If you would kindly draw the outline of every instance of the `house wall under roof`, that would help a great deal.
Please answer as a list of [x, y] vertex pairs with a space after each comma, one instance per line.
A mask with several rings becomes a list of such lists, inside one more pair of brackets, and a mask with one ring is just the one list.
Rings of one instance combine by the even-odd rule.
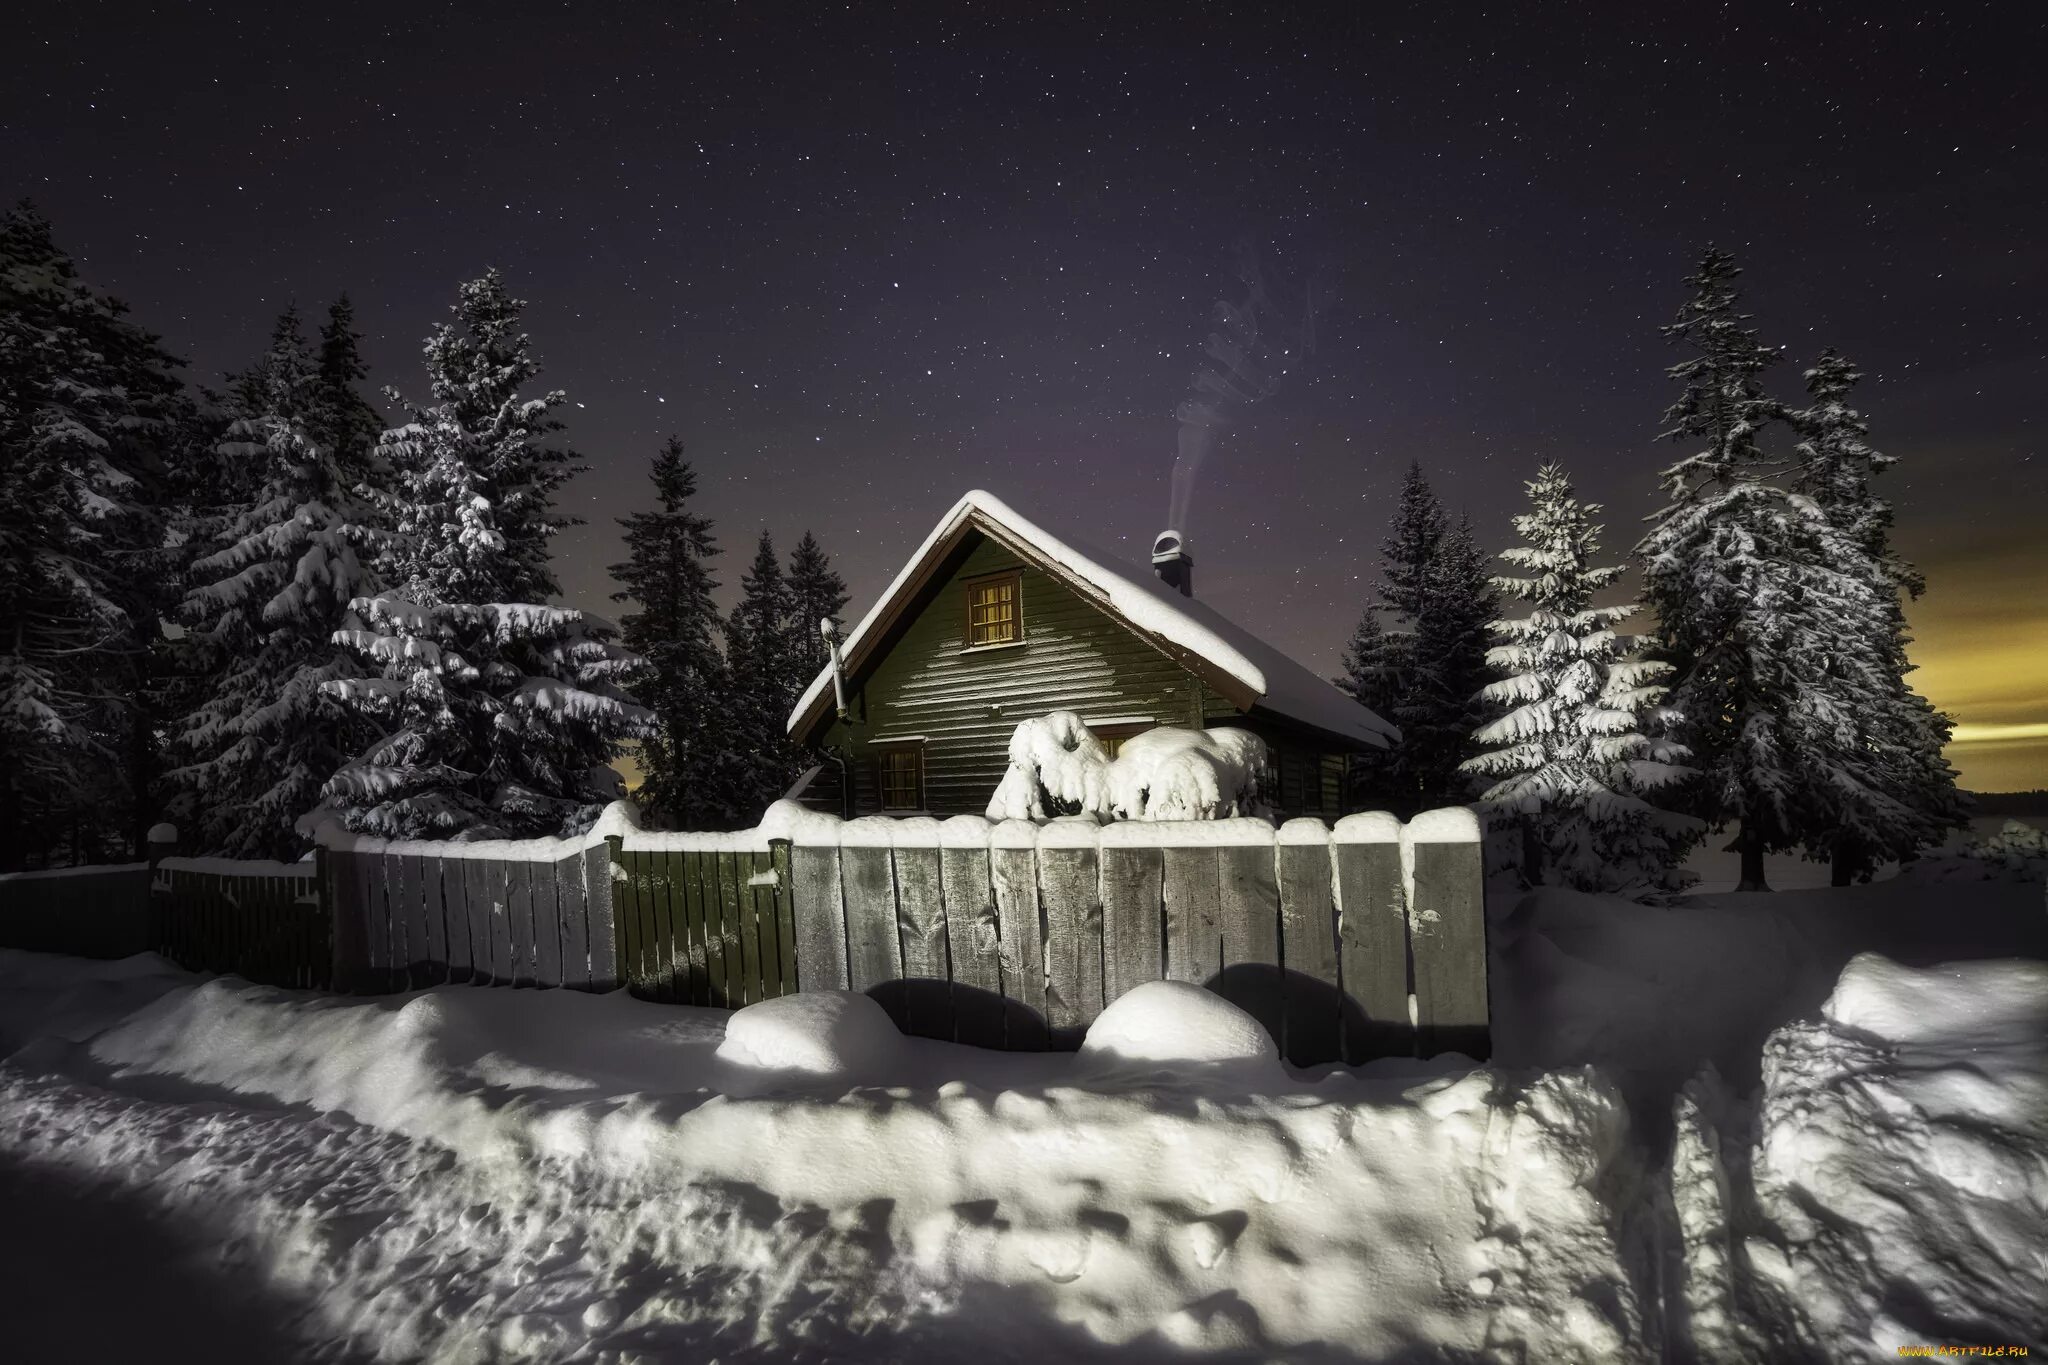
[[[970, 551], [848, 699], [849, 719], [833, 721], [825, 734], [825, 746], [846, 759], [854, 782], [856, 815], [882, 812], [880, 756], [891, 745], [912, 743], [922, 751], [924, 811], [939, 816], [982, 813], [1007, 767], [1007, 744], [1019, 720], [1067, 709], [1096, 724], [1236, 725], [1260, 733], [1274, 749], [1283, 813], [1337, 816], [1342, 757], [1300, 737], [1239, 714], [1229, 700], [1083, 596], [1032, 567], [995, 542], [977, 535]], [[970, 649], [966, 639], [967, 582], [1004, 571], [1021, 572], [1022, 641]], [[829, 762], [803, 798], [821, 809], [839, 810], [838, 766]]]

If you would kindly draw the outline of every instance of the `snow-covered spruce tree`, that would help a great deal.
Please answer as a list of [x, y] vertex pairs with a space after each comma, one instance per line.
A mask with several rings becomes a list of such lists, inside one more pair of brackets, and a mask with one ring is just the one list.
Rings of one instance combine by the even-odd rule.
[[789, 591], [769, 531], [761, 531], [756, 555], [741, 579], [742, 596], [725, 625], [725, 655], [730, 681], [727, 734], [746, 777], [742, 790], [750, 820], [783, 794], [799, 772], [799, 757], [786, 736], [786, 720], [797, 694], [789, 664], [791, 605]]
[[364, 624], [334, 636], [382, 675], [327, 683], [328, 692], [380, 725], [385, 734], [329, 779], [323, 794], [354, 831], [396, 837], [477, 838], [566, 834], [585, 830], [623, 785], [609, 765], [625, 743], [654, 733], [654, 717], [623, 693], [620, 680], [642, 665], [605, 621], [535, 600], [554, 591], [545, 542], [568, 521], [552, 511], [551, 492], [571, 471], [568, 453], [538, 444], [563, 396], [524, 397], [519, 388], [539, 372], [517, 327], [518, 308], [494, 273], [461, 287], [454, 323], [438, 328], [424, 348], [435, 405], [404, 405], [414, 420], [385, 436], [378, 453], [396, 482], [387, 500], [397, 522], [381, 560], [395, 591], [350, 603]]
[[181, 363], [129, 319], [125, 305], [84, 283], [35, 208], [25, 203], [0, 217], [0, 867], [17, 867], [60, 846], [81, 862], [137, 850], [151, 816], [144, 801], [156, 767], [151, 698], [162, 645], [160, 614], [170, 603], [163, 510], [165, 477], [188, 443], [194, 416], [175, 372]]
[[1546, 464], [1527, 486], [1532, 510], [1513, 519], [1523, 543], [1500, 554], [1526, 576], [1497, 576], [1494, 587], [1529, 607], [1528, 615], [1493, 623], [1498, 643], [1487, 659], [1498, 677], [1481, 694], [1500, 713], [1473, 736], [1479, 744], [1497, 746], [1463, 764], [1464, 770], [1493, 780], [1479, 801], [1491, 824], [1520, 834], [1520, 870], [1526, 886], [1548, 882], [1596, 893], [1673, 892], [1693, 879], [1677, 867], [1702, 830], [1699, 820], [1653, 806], [1646, 797], [1691, 777], [1682, 745], [1645, 735], [1644, 719], [1661, 701], [1667, 664], [1625, 658], [1634, 642], [1612, 628], [1637, 610], [1636, 605], [1595, 606], [1592, 599], [1625, 571], [1625, 566], [1597, 566], [1599, 504], [1581, 504], [1561, 466]]
[[1634, 550], [1644, 570], [1644, 600], [1658, 618], [1652, 657], [1672, 666], [1669, 707], [1679, 726], [1670, 738], [1687, 746], [1704, 780], [1689, 787], [1693, 811], [1718, 827], [1738, 820], [1742, 889], [1764, 890], [1763, 856], [1796, 842], [1790, 805], [1798, 758], [1780, 724], [1792, 701], [1786, 651], [1793, 643], [1789, 612], [1798, 593], [1790, 521], [1782, 494], [1766, 482], [1771, 471], [1759, 438], [1784, 409], [1764, 392], [1759, 376], [1780, 357], [1764, 345], [1737, 306], [1736, 265], [1729, 254], [1710, 248], [1687, 283], [1694, 293], [1663, 333], [1698, 353], [1668, 371], [1685, 389], [1665, 414], [1668, 438], [1698, 447], [1660, 476], [1668, 505], [1652, 517], [1653, 527]]
[[1800, 437], [1794, 489], [1816, 502], [1834, 529], [1849, 539], [1878, 579], [1872, 586], [1873, 619], [1837, 622], [1849, 636], [1836, 648], [1854, 654], [1878, 647], [1883, 657], [1869, 669], [1878, 682], [1856, 710], [1864, 735], [1853, 757], [1859, 764], [1880, 769], [1869, 781], [1909, 811], [1911, 818], [1879, 826], [1852, 804], [1826, 842], [1808, 841], [1808, 856], [1830, 858], [1835, 886], [1868, 877], [1880, 861], [1906, 857], [1967, 822], [1967, 806], [1944, 753], [1952, 723], [1905, 682], [1914, 667], [1906, 653], [1910, 638], [1901, 597], [1918, 598], [1925, 579], [1890, 546], [1891, 509], [1871, 488], [1872, 477], [1897, 461], [1869, 446], [1867, 425], [1848, 400], [1862, 374], [1831, 348], [1805, 374], [1809, 404], [1789, 417]]
[[572, 453], [544, 441], [563, 426], [552, 414], [566, 399], [561, 390], [528, 397], [521, 390], [541, 372], [519, 323], [523, 302], [510, 297], [496, 269], [459, 287], [453, 322], [439, 326], [424, 344], [433, 405], [421, 408], [390, 388], [385, 396], [412, 419], [404, 426], [385, 432], [374, 459], [392, 472], [396, 533], [385, 556], [387, 580], [396, 594], [413, 601], [532, 602], [559, 591], [549, 560], [549, 541], [577, 520], [554, 511], [553, 492], [582, 468]]
[[645, 661], [627, 683], [653, 714], [659, 728], [638, 746], [643, 782], [634, 795], [639, 804], [662, 823], [683, 830], [731, 829], [744, 824], [741, 778], [727, 735], [724, 701], [731, 691], [716, 639], [721, 619], [711, 594], [717, 586], [708, 563], [719, 552], [710, 520], [689, 509], [697, 479], [679, 440], [671, 436], [654, 459], [652, 471], [656, 508], [620, 519], [630, 557], [609, 571], [623, 589], [612, 598], [639, 606], [622, 620], [624, 643]]
[[333, 445], [332, 401], [292, 309], [280, 319], [263, 362], [240, 378], [234, 389], [245, 408], [219, 444], [222, 464], [248, 467], [235, 481], [255, 485], [255, 493], [223, 519], [191, 565], [192, 583], [182, 607], [188, 646], [219, 662], [208, 694], [172, 729], [171, 814], [184, 836], [204, 851], [238, 857], [295, 858], [304, 845], [295, 823], [318, 803], [323, 783], [377, 732], [322, 689], [330, 682], [361, 677], [363, 669], [334, 643], [335, 632], [351, 625], [349, 602], [374, 590], [361, 554], [374, 537], [368, 508], [353, 490], [357, 472]]

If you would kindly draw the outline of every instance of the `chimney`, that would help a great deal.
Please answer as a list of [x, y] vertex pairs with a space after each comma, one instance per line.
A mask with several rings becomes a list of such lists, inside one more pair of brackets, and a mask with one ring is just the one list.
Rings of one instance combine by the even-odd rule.
[[1186, 550], [1181, 533], [1170, 529], [1156, 537], [1152, 553], [1152, 565], [1157, 576], [1169, 586], [1176, 589], [1185, 597], [1192, 597], [1193, 560]]

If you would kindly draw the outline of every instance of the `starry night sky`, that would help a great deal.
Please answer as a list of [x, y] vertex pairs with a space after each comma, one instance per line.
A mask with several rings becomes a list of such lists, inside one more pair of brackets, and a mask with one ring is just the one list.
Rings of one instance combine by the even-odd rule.
[[2038, 407], [2048, 388], [2048, 6], [1075, 5], [1015, 21], [1023, 7], [508, 3], [126, 6], [45, 3], [9, 24], [9, 77], [0, 83], [0, 194], [35, 197], [91, 280], [123, 297], [209, 384], [254, 358], [277, 310], [353, 294], [377, 382], [423, 397], [418, 344], [464, 279], [495, 263], [523, 298], [547, 383], [568, 390], [572, 440], [593, 469], [569, 487], [568, 510], [589, 520], [557, 544], [566, 601], [606, 610], [617, 517], [642, 503], [647, 462], [668, 432], [685, 439], [722, 542], [729, 593], [763, 525], [784, 549], [811, 527], [851, 582], [857, 617], [961, 491], [982, 485], [1135, 559], [1164, 526], [1177, 423], [1218, 299], [1237, 296], [1235, 245], [1255, 241], [1275, 279], [1323, 282], [1316, 351], [1222, 434], [1194, 492], [1188, 531], [1201, 595], [1315, 667], [1330, 671], [1364, 601], [1395, 487], [1412, 458], [1497, 547], [1537, 463], [1556, 457], [1608, 511], [1610, 549], [1631, 543], [1676, 447], [1654, 443], [1676, 353], [1659, 336], [1700, 246], [1735, 250], [1764, 339], [1790, 347], [1774, 387], [1797, 398], [1797, 363], [1833, 343], [1862, 365], [1875, 443], [1904, 461], [1881, 485], [1900, 506], [1898, 539], [1933, 584], [1915, 611], [1921, 686], [1977, 739], [1952, 751], [1969, 786], [2048, 787], [2048, 479]]

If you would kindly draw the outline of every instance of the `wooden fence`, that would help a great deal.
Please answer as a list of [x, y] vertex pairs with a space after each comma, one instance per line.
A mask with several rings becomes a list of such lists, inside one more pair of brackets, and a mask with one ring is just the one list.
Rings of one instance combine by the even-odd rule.
[[315, 865], [166, 857], [156, 861], [148, 898], [147, 947], [190, 970], [231, 973], [255, 982], [302, 989], [328, 989], [332, 980], [331, 919], [318, 894]]
[[836, 843], [802, 839], [790, 848], [797, 972], [803, 988], [850, 988], [872, 994], [908, 1033], [1013, 1049], [1072, 1046], [1102, 1009], [1141, 982], [1164, 979], [1207, 985], [1260, 1019], [1296, 1065], [1455, 1051], [1483, 1057], [1489, 1052], [1482, 867], [1477, 823], [1461, 809], [1428, 813], [1407, 826], [1382, 813], [1345, 817], [1333, 829], [1314, 819], [1292, 820], [1278, 830], [1256, 819], [1183, 826], [1056, 821], [1052, 823], [862, 819], [842, 825]]
[[0, 875], [0, 947], [101, 958], [120, 958], [150, 949], [146, 911], [150, 874], [147, 862], [122, 865], [85, 867]]
[[604, 841], [548, 840], [472, 844], [356, 841], [350, 847], [321, 849], [322, 889], [333, 921], [332, 976], [338, 989], [366, 992], [404, 991], [451, 982], [609, 991], [620, 984], [612, 902], [611, 853]]
[[729, 836], [612, 831], [605, 838], [462, 844], [339, 840], [307, 865], [159, 859], [153, 885], [146, 866], [0, 878], [0, 944], [113, 956], [151, 946], [189, 967], [301, 987], [384, 993], [450, 982], [631, 991], [648, 999], [732, 1009], [800, 989], [854, 989], [873, 995], [907, 1033], [1013, 1050], [1071, 1047], [1106, 1006], [1140, 983], [1164, 978], [1206, 985], [1258, 1017], [1295, 1064], [1489, 1050], [1481, 849], [1476, 821], [1464, 808], [1426, 813], [1406, 826], [1383, 812], [1273, 826], [1254, 819], [1187, 825], [865, 818], [849, 822], [794, 810], [782, 824]]

